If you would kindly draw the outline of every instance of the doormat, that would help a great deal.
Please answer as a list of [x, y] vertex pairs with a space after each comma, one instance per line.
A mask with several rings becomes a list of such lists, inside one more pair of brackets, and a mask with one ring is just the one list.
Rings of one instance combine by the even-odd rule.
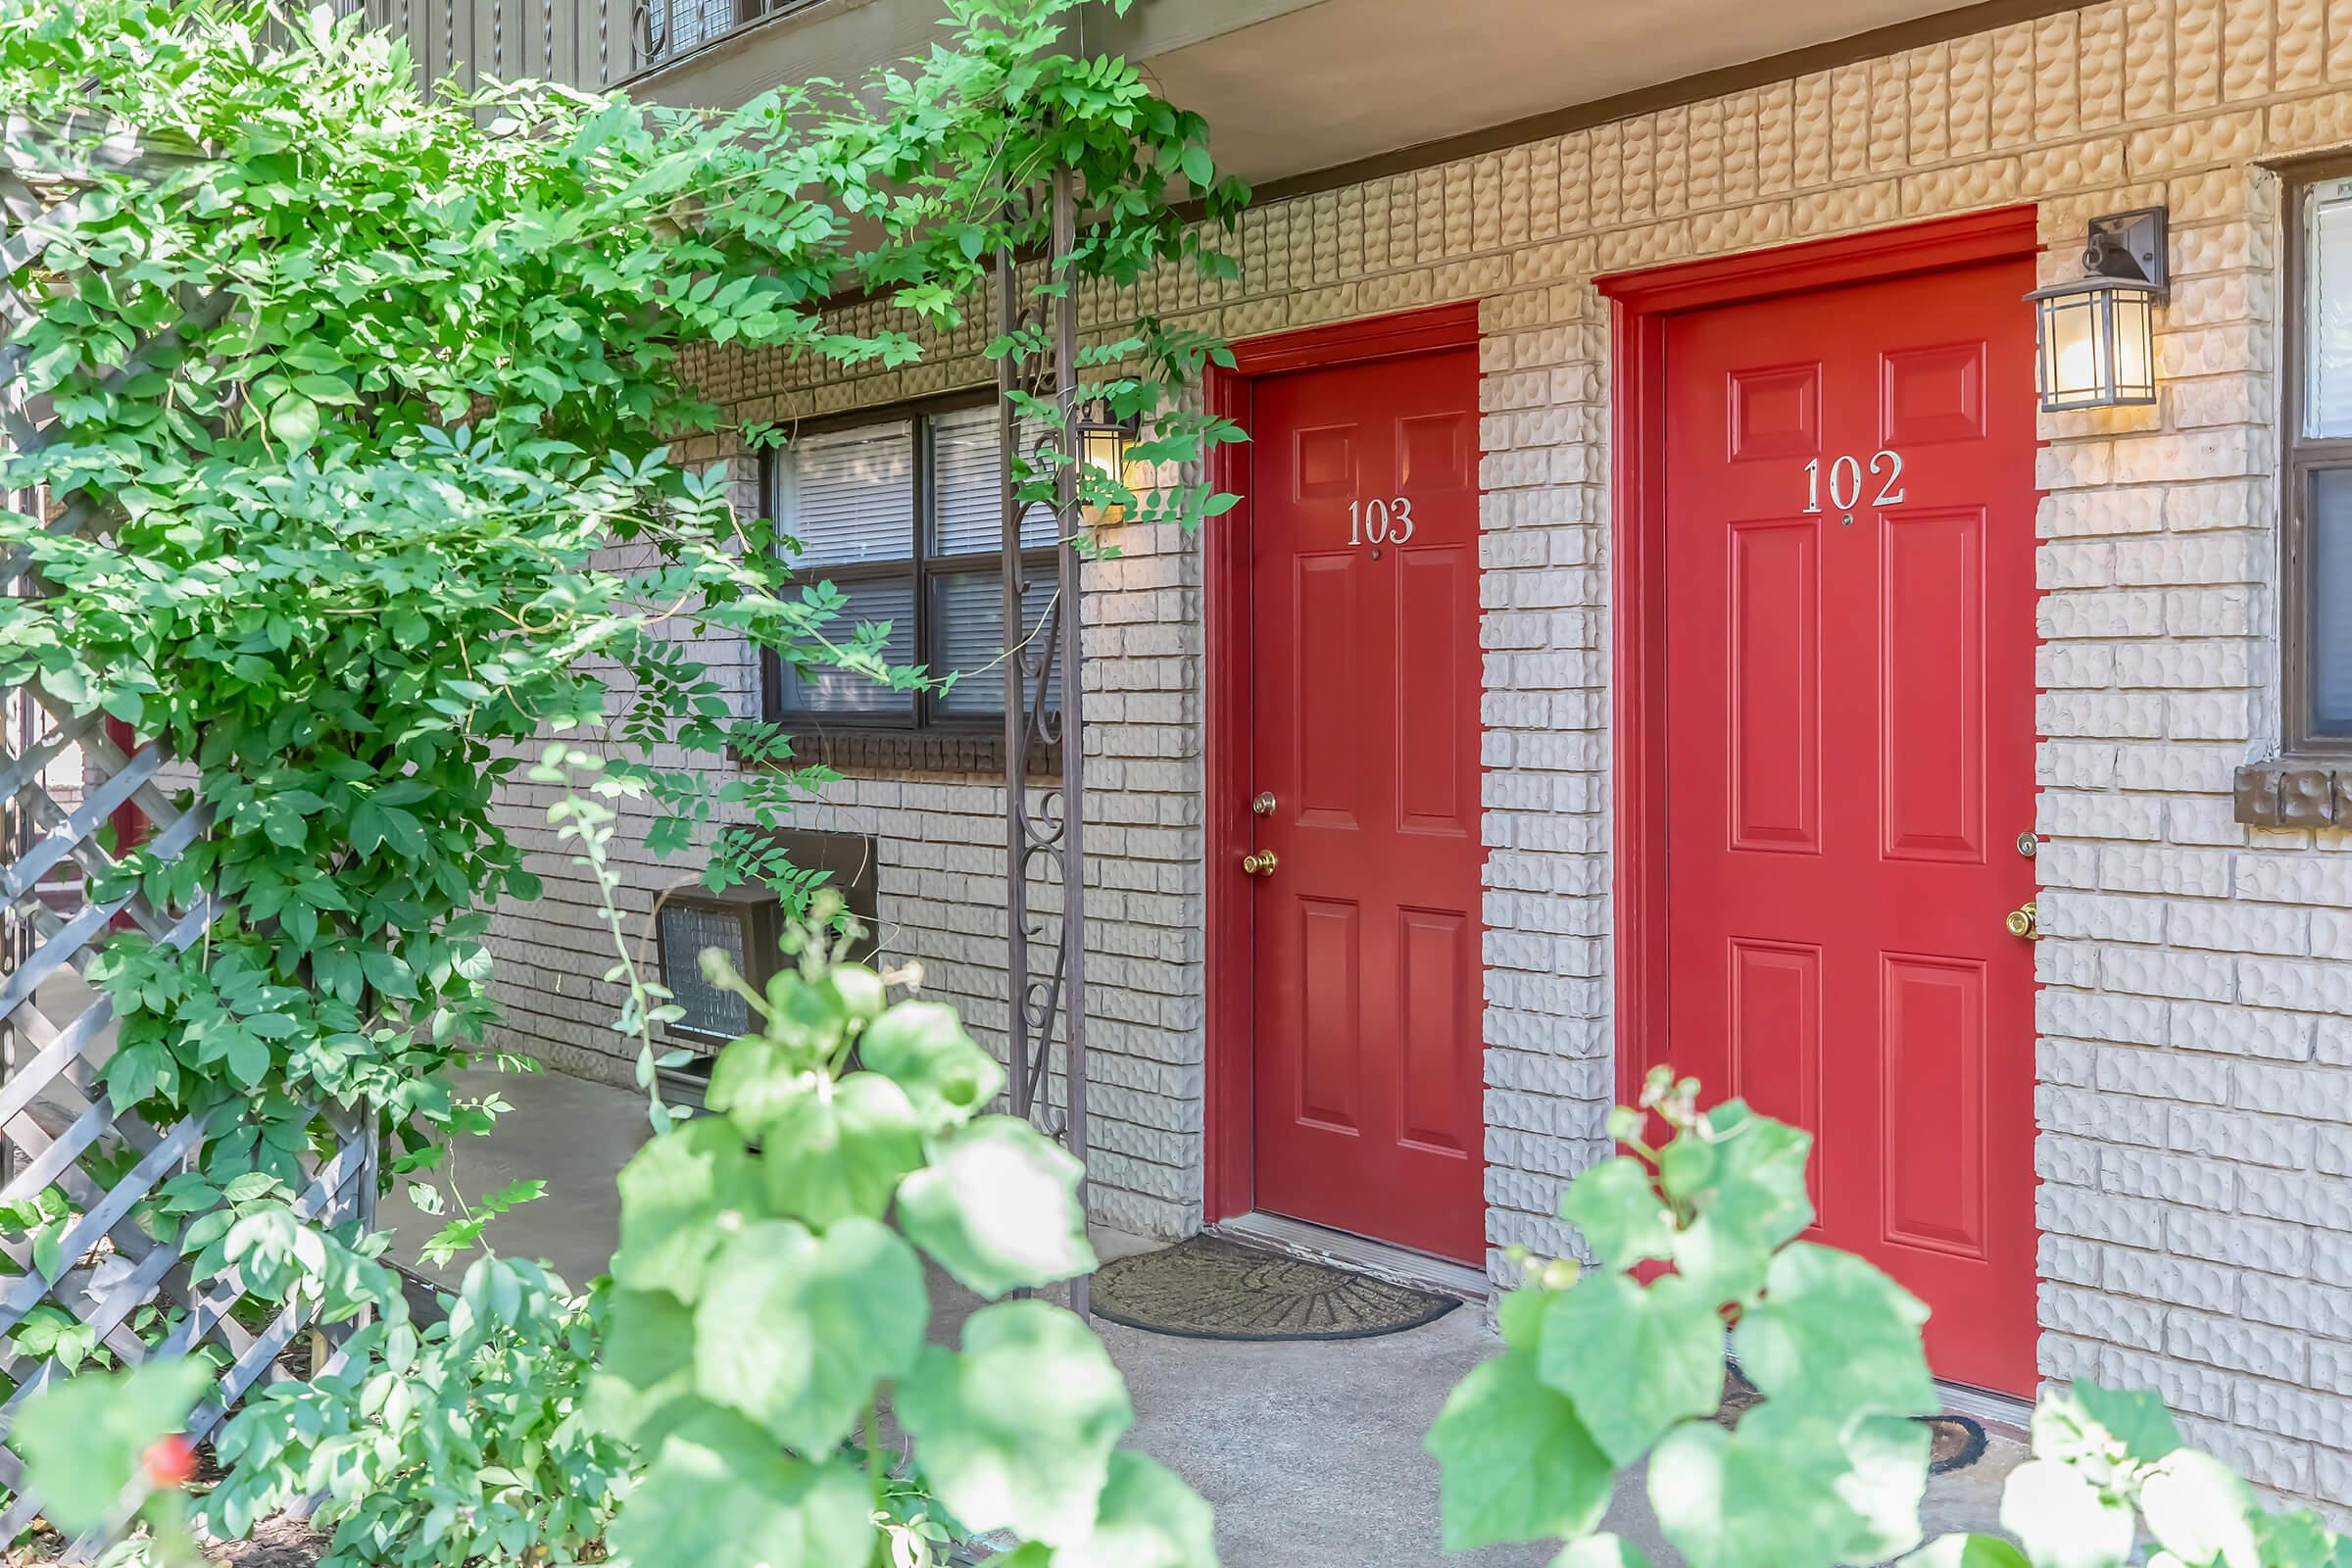
[[1091, 1311], [1111, 1322], [1169, 1336], [1227, 1341], [1331, 1341], [1376, 1337], [1425, 1326], [1460, 1304], [1455, 1298], [1407, 1287], [1204, 1233], [1166, 1249], [1114, 1260], [1093, 1275]]
[[[1977, 1462], [1984, 1453], [1987, 1438], [1982, 1426], [1972, 1418], [1948, 1413], [1913, 1418], [1929, 1428], [1931, 1435], [1929, 1474], [1941, 1475], [1965, 1469]], [[1715, 1421], [1728, 1428], [1736, 1425], [1742, 1412], [1762, 1399], [1761, 1394], [1734, 1367], [1727, 1369], [1726, 1393]]]

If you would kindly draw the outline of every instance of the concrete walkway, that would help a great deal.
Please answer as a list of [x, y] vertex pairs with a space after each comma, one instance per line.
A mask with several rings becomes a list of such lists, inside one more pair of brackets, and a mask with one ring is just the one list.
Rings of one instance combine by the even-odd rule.
[[[1423, 1568], [1441, 1561], [1436, 1466], [1419, 1446], [1447, 1393], [1472, 1367], [1499, 1348], [1476, 1310], [1466, 1308], [1410, 1333], [1351, 1342], [1225, 1343], [1158, 1336], [1104, 1322], [1095, 1326], [1128, 1381], [1137, 1415], [1131, 1441], [1184, 1477], [1215, 1506], [1220, 1549], [1227, 1568]], [[612, 1176], [649, 1133], [640, 1097], [555, 1073], [515, 1076], [481, 1070], [461, 1077], [461, 1096], [498, 1094], [514, 1107], [490, 1137], [465, 1140], [454, 1166], [460, 1190], [474, 1199], [518, 1178], [545, 1178], [550, 1195], [495, 1222], [490, 1241], [505, 1253], [545, 1257], [576, 1289], [605, 1268], [618, 1225]], [[2024, 1451], [2013, 1438], [1996, 1435], [1985, 1457], [1968, 1470], [1932, 1481], [1924, 1513], [1929, 1535], [1992, 1524], [2001, 1478]], [[1613, 1505], [1610, 1524], [1669, 1562], [1638, 1481], [1629, 1477]], [[422, 1243], [443, 1224], [389, 1199], [383, 1212], [396, 1229], [395, 1256], [416, 1267]], [[1555, 1554], [1539, 1546], [1498, 1547], [1447, 1560], [1473, 1568], [1544, 1568]], [[950, 1282], [935, 1278], [936, 1336], [950, 1340], [974, 1300]], [[1156, 1245], [1119, 1233], [1098, 1233], [1097, 1248], [1107, 1258]], [[452, 1283], [466, 1261], [460, 1257], [440, 1273]]]

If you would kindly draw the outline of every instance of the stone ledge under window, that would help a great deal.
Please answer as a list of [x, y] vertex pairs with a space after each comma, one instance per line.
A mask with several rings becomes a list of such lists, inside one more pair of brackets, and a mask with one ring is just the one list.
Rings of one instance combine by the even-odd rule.
[[[794, 760], [803, 764], [824, 764], [846, 772], [914, 772], [987, 776], [1000, 783], [1004, 769], [1006, 745], [1002, 734], [980, 731], [927, 730], [919, 731], [873, 731], [791, 732]], [[1031, 775], [1042, 779], [1060, 775], [1060, 746], [1056, 744], [1032, 746], [1029, 761]]]
[[2242, 765], [2234, 772], [2233, 818], [2244, 825], [2282, 828], [2352, 827], [2352, 757], [2338, 761], [2288, 758]]

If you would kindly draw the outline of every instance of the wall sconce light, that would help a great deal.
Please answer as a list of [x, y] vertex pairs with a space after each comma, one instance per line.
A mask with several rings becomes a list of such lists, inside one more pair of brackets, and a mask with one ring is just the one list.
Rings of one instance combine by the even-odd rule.
[[2086, 276], [2038, 288], [2025, 297], [2036, 310], [2038, 407], [2046, 413], [2156, 403], [2152, 309], [2168, 292], [2166, 208], [2150, 208], [2092, 219], [2082, 259]]
[[[1097, 402], [1087, 416], [1076, 421], [1078, 460], [1082, 486], [1088, 474], [1106, 484], [1126, 488], [1130, 452], [1140, 432], [1140, 419], [1134, 416], [1123, 419], [1112, 416], [1104, 403]], [[1125, 509], [1117, 505], [1087, 504], [1081, 508], [1084, 519], [1091, 528], [1116, 523], [1122, 520]]]

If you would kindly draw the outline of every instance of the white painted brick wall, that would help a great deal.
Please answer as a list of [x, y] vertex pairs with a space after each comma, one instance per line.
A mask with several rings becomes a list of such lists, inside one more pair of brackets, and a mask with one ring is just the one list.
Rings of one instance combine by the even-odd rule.
[[[1483, 476], [1489, 1243], [1569, 1247], [1552, 1208], [1561, 1180], [1603, 1152], [1599, 1116], [1611, 1097], [1606, 318], [1590, 281], [1596, 273], [2020, 201], [2038, 203], [2045, 277], [2072, 275], [2085, 219], [2104, 211], [2169, 204], [2177, 288], [2161, 318], [2158, 407], [2044, 418], [2038, 458], [2041, 910], [2038, 973], [2042, 1371], [2156, 1387], [2185, 1413], [2192, 1434], [2281, 1492], [2352, 1506], [2352, 838], [2244, 830], [2230, 819], [2230, 773], [2273, 734], [2278, 214], [2267, 161], [2352, 142], [2352, 13], [2319, 0], [2109, 0], [2083, 9], [1250, 213], [1239, 286], [1154, 275], [1115, 303], [1238, 336], [1452, 300], [1481, 301]], [[1130, 559], [1089, 578], [1092, 815], [1105, 827], [1094, 874], [1101, 1203], [1108, 1218], [1166, 1235], [1198, 1222], [1201, 1088], [1199, 557], [1188, 541], [1129, 533]], [[882, 833], [886, 936], [985, 1029], [1001, 1020], [995, 793], [986, 782], [899, 776], [846, 780], [807, 821]], [[612, 1046], [584, 976], [604, 967], [577, 888], [557, 880], [548, 905], [497, 927], [515, 1042], [603, 1071]], [[881, 404], [983, 379], [974, 326], [917, 368], [825, 384], [812, 367], [736, 357], [707, 367], [713, 393], [760, 419]], [[638, 898], [669, 874], [632, 863]], [[518, 789], [517, 821], [544, 804]]]

